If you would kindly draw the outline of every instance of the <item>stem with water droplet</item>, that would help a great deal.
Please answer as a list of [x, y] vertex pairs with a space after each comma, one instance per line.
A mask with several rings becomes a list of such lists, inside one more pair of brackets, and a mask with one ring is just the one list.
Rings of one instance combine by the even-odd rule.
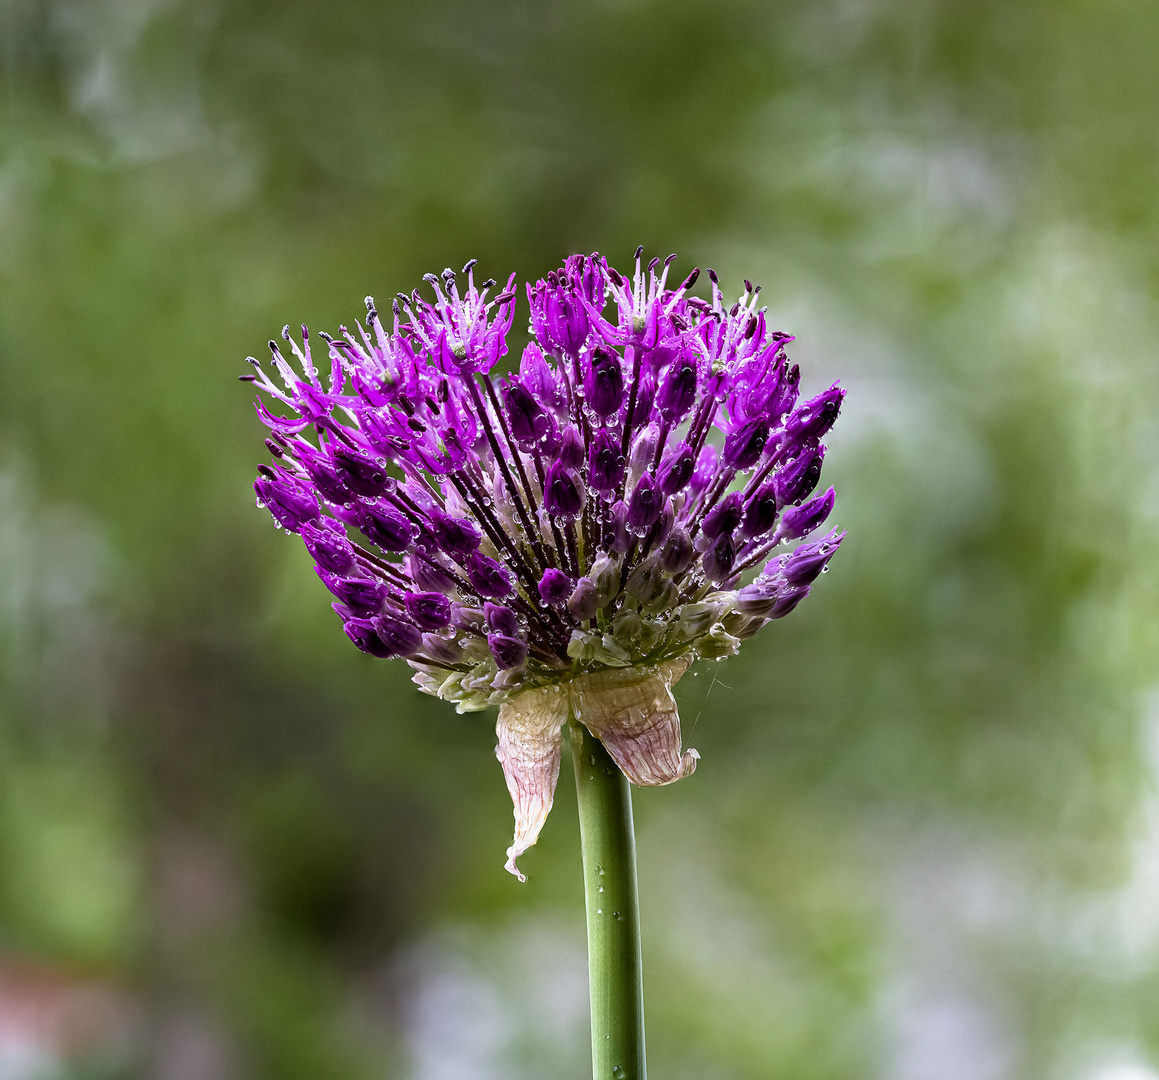
[[646, 1080], [638, 886], [630, 784], [599, 740], [574, 718], [569, 726], [578, 797], [586, 901], [593, 1056], [594, 1080]]

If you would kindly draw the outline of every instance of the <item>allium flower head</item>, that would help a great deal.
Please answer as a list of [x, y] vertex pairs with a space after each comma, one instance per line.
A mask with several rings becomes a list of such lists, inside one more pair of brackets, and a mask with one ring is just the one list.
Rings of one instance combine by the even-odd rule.
[[499, 705], [497, 752], [515, 805], [516, 828], [506, 867], [535, 841], [552, 803], [568, 713], [599, 737], [629, 780], [640, 785], [667, 784], [693, 771], [699, 755], [682, 747], [672, 687], [694, 660], [726, 658], [765, 623], [787, 614], [806, 596], [845, 536], [839, 532], [777, 552], [821, 528], [833, 507], [833, 488], [816, 495], [825, 449], [822, 440], [836, 419], [845, 392], [837, 385], [801, 402], [799, 370], [785, 352], [792, 337], [771, 329], [750, 283], [730, 306], [711, 271], [709, 300], [689, 294], [699, 272], [670, 285], [671, 258], [644, 264], [638, 250], [633, 275], [623, 276], [598, 255], [575, 255], [528, 289], [531, 340], [513, 371], [493, 374], [506, 349], [517, 300], [513, 276], [493, 298], [494, 280], [475, 286], [473, 261], [459, 274], [427, 275], [431, 295], [397, 295], [389, 330], [369, 297], [365, 322], [323, 339], [328, 375], [320, 374], [305, 326], [300, 343], [283, 329], [290, 356], [270, 341], [274, 380], [256, 360], [257, 411], [268, 428], [272, 464], [259, 467], [256, 496], [281, 528], [301, 535], [353, 644], [373, 656], [405, 658], [421, 691], [455, 702], [460, 712]]

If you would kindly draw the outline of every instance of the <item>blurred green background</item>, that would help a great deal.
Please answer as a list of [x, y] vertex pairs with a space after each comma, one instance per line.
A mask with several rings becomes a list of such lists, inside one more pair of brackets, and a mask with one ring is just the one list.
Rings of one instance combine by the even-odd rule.
[[1155, 1080], [1159, 1075], [1159, 169], [1159, 8], [1146, 0], [824, 0], [790, 3], [281, 0], [0, 0], [0, 1079], [201, 1080], [579, 1080], [589, 1073], [583, 915], [574, 793], [566, 763], [556, 807], [521, 886], [501, 870], [512, 821], [488, 714], [462, 715], [413, 691], [405, 665], [373, 661], [348, 646], [302, 548], [271, 528], [250, 490], [263, 434], [237, 376], [285, 322], [332, 330], [431, 271], [478, 256], [486, 275], [537, 277], [573, 251], [601, 250], [623, 267], [637, 245], [719, 271], [728, 293], [758, 281], [813, 394], [839, 376], [850, 391], [825, 467], [849, 541], [808, 604], [749, 643], [740, 657], [679, 685], [686, 740], [703, 754], [694, 778], [637, 796], [650, 1056], [655, 1077], [673, 1080]]

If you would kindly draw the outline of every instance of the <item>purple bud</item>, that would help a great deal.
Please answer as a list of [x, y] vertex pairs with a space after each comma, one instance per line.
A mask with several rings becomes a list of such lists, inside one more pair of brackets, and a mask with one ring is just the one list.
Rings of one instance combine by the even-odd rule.
[[757, 489], [751, 496], [745, 508], [741, 533], [745, 540], [764, 535], [771, 530], [776, 521], [778, 505], [774, 482], [768, 482]]
[[663, 570], [671, 574], [680, 574], [691, 565], [696, 555], [695, 548], [687, 533], [683, 528], [678, 527], [673, 530], [661, 552], [660, 564]]
[[822, 438], [833, 425], [838, 416], [846, 392], [837, 384], [833, 384], [829, 389], [798, 406], [785, 422], [785, 430], [788, 437], [798, 442], [814, 442]]
[[439, 547], [460, 562], [464, 560], [479, 547], [481, 540], [481, 533], [470, 521], [450, 516], [437, 507], [431, 507], [430, 514], [433, 534]]
[[695, 464], [695, 460], [691, 447], [686, 443], [682, 443], [665, 455], [657, 474], [659, 486], [665, 496], [672, 496], [687, 486], [692, 476]]
[[584, 622], [594, 617], [598, 608], [598, 599], [596, 586], [589, 577], [581, 577], [567, 603], [568, 610], [579, 622]]
[[670, 424], [675, 425], [681, 421], [695, 401], [697, 389], [697, 375], [695, 363], [690, 357], [680, 356], [667, 369], [661, 382], [656, 398], [656, 407], [663, 419]]
[[317, 491], [329, 502], [339, 505], [350, 502], [355, 495], [338, 476], [336, 472], [322, 456], [312, 456], [303, 459], [302, 463], [308, 473]]
[[409, 593], [405, 600], [405, 607], [408, 615], [423, 630], [437, 630], [449, 625], [451, 617], [451, 603], [448, 597], [438, 592]]
[[540, 596], [544, 602], [553, 607], [561, 607], [566, 601], [572, 590], [573, 586], [569, 577], [561, 571], [555, 568], [548, 568], [544, 573], [538, 587]]
[[778, 598], [779, 581], [772, 579], [758, 580], [738, 591], [736, 599], [736, 610], [742, 614], [760, 616], [767, 616], [772, 610]]
[[716, 584], [723, 584], [731, 574], [735, 559], [736, 549], [731, 536], [726, 533], [720, 536], [702, 556], [702, 565], [706, 579]]
[[623, 399], [623, 375], [619, 356], [614, 351], [598, 346], [594, 351], [588, 370], [584, 378], [584, 393], [588, 405], [596, 415], [605, 418], [618, 412]]
[[516, 638], [500, 634], [491, 634], [487, 639], [489, 648], [497, 666], [504, 671], [521, 666], [527, 661], [528, 647], [526, 643]]
[[651, 474], [645, 472], [637, 483], [628, 506], [627, 522], [630, 528], [638, 532], [647, 529], [659, 519], [663, 503], [663, 497]]
[[452, 605], [452, 622], [457, 629], [478, 635], [485, 632], [485, 617], [481, 609], [454, 601]]
[[377, 614], [382, 611], [387, 592], [385, 586], [379, 581], [367, 579], [353, 579], [340, 577], [323, 572], [319, 575], [330, 591], [355, 615], [366, 616]]
[[428, 633], [422, 636], [422, 653], [437, 663], [450, 666], [461, 662], [465, 651], [453, 640], [449, 640], [436, 634]]
[[307, 522], [302, 528], [301, 535], [309, 552], [321, 568], [335, 574], [344, 574], [350, 571], [355, 561], [352, 546], [340, 528], [324, 520], [319, 526]]
[[484, 615], [487, 626], [492, 633], [513, 637], [517, 636], [519, 632], [519, 624], [515, 612], [510, 608], [504, 605], [498, 605], [488, 602], [484, 603]]
[[556, 407], [558, 400], [554, 376], [538, 345], [531, 341], [525, 348], [521, 361], [519, 373], [520, 384], [544, 407]]
[[791, 507], [784, 512], [778, 534], [781, 539], [796, 539], [804, 536], [816, 529], [827, 519], [833, 507], [835, 499], [835, 491], [831, 486], [824, 494], [816, 497], [799, 507]]
[[765, 447], [768, 437], [768, 423], [764, 416], [760, 416], [748, 421], [726, 438], [723, 454], [723, 460], [728, 467], [740, 470], [748, 469], [759, 459]]
[[778, 370], [778, 386], [770, 397], [768, 410], [771, 420], [775, 422], [788, 411], [792, 408], [797, 398], [800, 378], [800, 371], [798, 366], [794, 364], [786, 368], [782, 365]]
[[512, 436], [521, 449], [530, 449], [540, 441], [549, 429], [549, 421], [541, 406], [535, 400], [521, 385], [513, 381], [503, 388], [505, 411]]
[[629, 466], [633, 472], [640, 473], [649, 467], [654, 457], [659, 437], [659, 432], [655, 424], [648, 424], [635, 437], [629, 452]]
[[512, 591], [511, 577], [508, 571], [494, 559], [477, 552], [470, 556], [466, 564], [466, 569], [471, 586], [479, 596], [494, 599], [501, 599], [509, 595]]
[[652, 413], [656, 392], [656, 380], [651, 371], [643, 371], [637, 384], [637, 397], [635, 409], [633, 415], [633, 426], [637, 427], [648, 420]]
[[279, 470], [278, 474], [263, 466], [266, 474], [255, 482], [254, 489], [258, 497], [280, 525], [293, 531], [300, 531], [304, 524], [317, 520], [320, 514], [316, 499], [305, 486]]
[[412, 555], [408, 561], [408, 569], [411, 578], [420, 590], [447, 593], [451, 592], [456, 586], [456, 580], [446, 569], [427, 557]]
[[611, 519], [605, 526], [605, 546], [611, 551], [621, 554], [625, 554], [630, 546], [631, 540], [627, 525], [628, 508], [624, 500], [618, 500], [612, 507]]
[[771, 619], [777, 619], [788, 615], [811, 590], [811, 585], [803, 585], [782, 591], [769, 614]]
[[359, 506], [356, 512], [356, 520], [361, 531], [382, 550], [394, 552], [405, 550], [419, 534], [419, 528], [415, 523], [394, 509], [381, 506], [364, 504]]
[[379, 637], [393, 656], [409, 656], [417, 652], [422, 647], [422, 635], [415, 626], [397, 619], [384, 616], [374, 620], [374, 627]]
[[694, 471], [689, 486], [689, 494], [691, 498], [695, 498], [708, 487], [717, 472], [719, 456], [716, 447], [711, 444], [706, 444], [699, 453]]
[[723, 499], [704, 518], [702, 528], [704, 535], [709, 539], [715, 539], [723, 534], [731, 535], [739, 526], [743, 516], [742, 496], [740, 492], [732, 492]]
[[623, 479], [625, 464], [618, 442], [606, 428], [599, 431], [594, 438], [589, 452], [588, 465], [588, 485], [598, 492], [610, 492], [618, 488]]
[[582, 484], [571, 469], [564, 467], [559, 460], [550, 466], [546, 475], [543, 498], [544, 507], [549, 515], [570, 519], [576, 517], [583, 508], [584, 500], [581, 488]]
[[380, 658], [390, 658], [396, 655], [382, 639], [375, 628], [369, 621], [357, 619], [349, 619], [344, 622], [344, 630], [352, 642], [362, 651]]
[[376, 497], [385, 493], [393, 484], [384, 467], [365, 455], [341, 444], [332, 446], [331, 455], [338, 476], [351, 491], [366, 497]]
[[572, 425], [568, 425], [564, 430], [560, 445], [557, 452], [557, 462], [566, 469], [577, 470], [581, 467], [586, 457], [583, 439], [578, 430]]
[[815, 447], [803, 447], [794, 460], [783, 465], [774, 476], [774, 483], [779, 506], [783, 508], [790, 504], [798, 504], [814, 490], [820, 478], [825, 449], [822, 445]]
[[791, 586], [810, 584], [824, 571], [833, 555], [837, 550], [845, 534], [832, 531], [820, 541], [801, 545], [794, 551], [784, 564], [782, 572], [785, 582]]

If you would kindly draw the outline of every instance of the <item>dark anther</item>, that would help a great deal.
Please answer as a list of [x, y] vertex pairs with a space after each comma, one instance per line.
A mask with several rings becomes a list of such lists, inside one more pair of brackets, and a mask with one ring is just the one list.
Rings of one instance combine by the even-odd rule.
[[641, 258], [644, 251], [644, 246], [641, 245], [636, 249], [635, 258], [637, 261]]
[[489, 278], [484, 281], [480, 287], [480, 292], [485, 292], [496, 285], [496, 280], [492, 278]]
[[698, 279], [700, 272], [700, 268], [694, 268], [685, 280], [681, 288], [686, 290], [692, 288], [695, 283]]
[[467, 274], [478, 264], [478, 259], [472, 258], [463, 266], [462, 273]]

